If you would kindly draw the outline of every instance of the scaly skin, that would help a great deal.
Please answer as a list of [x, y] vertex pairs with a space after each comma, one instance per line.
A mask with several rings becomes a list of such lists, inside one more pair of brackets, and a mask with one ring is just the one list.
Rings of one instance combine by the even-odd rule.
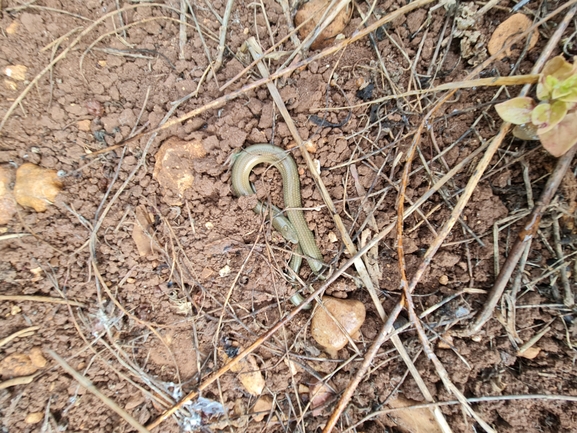
[[[302, 210], [300, 183], [297, 166], [294, 160], [287, 152], [280, 148], [269, 144], [255, 144], [245, 149], [235, 156], [232, 171], [232, 182], [233, 192], [238, 196], [246, 196], [256, 194], [249, 180], [250, 173], [255, 166], [264, 163], [272, 165], [278, 169], [282, 176], [284, 203], [286, 207], [285, 212], [289, 219], [283, 216], [278, 208], [273, 207], [273, 226], [289, 241], [299, 245], [313, 272], [320, 273], [323, 267], [323, 257], [315, 241], [313, 234], [306, 224]], [[267, 206], [259, 202], [253, 210], [258, 214], [266, 214], [268, 210]], [[299, 272], [300, 262], [295, 272]]]

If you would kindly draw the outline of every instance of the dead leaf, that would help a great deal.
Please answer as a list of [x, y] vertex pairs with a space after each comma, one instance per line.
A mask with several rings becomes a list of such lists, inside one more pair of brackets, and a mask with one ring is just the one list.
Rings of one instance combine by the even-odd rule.
[[[265, 381], [254, 356], [249, 354], [248, 356], [235, 365], [231, 366], [230, 370], [233, 372], [238, 373], [238, 378], [249, 393], [256, 396], [261, 394], [265, 385]], [[225, 363], [229, 363], [233, 359], [228, 356], [225, 350], [219, 348], [218, 352], [220, 357]]]
[[30, 424], [35, 424], [43, 420], [44, 416], [45, 415], [41, 412], [35, 412], [27, 415], [25, 419], [25, 423]]
[[[322, 17], [325, 11], [332, 2], [329, 0], [312, 0], [302, 5], [298, 11], [294, 19], [296, 28], [313, 15], [313, 18], [300, 28], [299, 32], [299, 36], [303, 39], [312, 32]], [[352, 9], [351, 3], [348, 3], [338, 14], [335, 18], [316, 38], [310, 48], [314, 50], [326, 47], [333, 43], [338, 35], [342, 32], [351, 19]]]
[[[389, 415], [402, 431], [409, 433], [438, 433], [442, 431], [436, 422], [430, 410], [426, 408], [421, 408], [419, 409], [412, 409], [398, 410], [393, 412]], [[412, 406], [419, 403], [397, 395], [397, 397], [390, 400], [388, 404], [392, 408], [400, 408]]]
[[[492, 35], [487, 47], [490, 54], [493, 55], [499, 51], [505, 44], [509, 42], [512, 38], [525, 31], [532, 25], [532, 21], [528, 17], [521, 13], [518, 13], [511, 16], [497, 27], [497, 28]], [[532, 49], [536, 44], [538, 40], [538, 31], [535, 29], [531, 34], [528, 46], [528, 50]], [[497, 57], [497, 59], [512, 55], [512, 49], [510, 47]], [[520, 46], [524, 46], [526, 40], [520, 40], [517, 45]]]
[[182, 140], [177, 137], [171, 137], [164, 142], [155, 156], [156, 160], [153, 176], [159, 183], [165, 192], [165, 199], [172, 205], [181, 205], [183, 202], [182, 197], [185, 191], [192, 187], [194, 181], [193, 168], [193, 160], [205, 157], [206, 153], [201, 141], [197, 139], [189, 141]]
[[22, 81], [26, 79], [26, 75], [27, 67], [23, 65], [9, 65], [4, 68], [4, 74], [8, 77], [14, 80], [18, 81]]
[[18, 377], [31, 375], [46, 365], [46, 359], [43, 357], [41, 349], [37, 348], [33, 348], [29, 354], [18, 353], [10, 355], [2, 360], [0, 363], [0, 375], [7, 377]]
[[534, 346], [528, 348], [522, 352], [518, 352], [517, 355], [524, 358], [532, 360], [538, 356], [541, 350], [540, 348]]
[[328, 402], [334, 395], [331, 389], [328, 385], [321, 381], [317, 381], [309, 386], [309, 398], [312, 410], [312, 416], [319, 416], [322, 414], [322, 410], [321, 406]]
[[6, 166], [0, 166], [0, 225], [7, 224], [17, 210], [17, 205], [10, 186], [14, 180], [14, 171]]
[[30, 163], [24, 163], [18, 169], [16, 173], [16, 180], [14, 190], [14, 196], [18, 204], [27, 207], [32, 207], [38, 212], [44, 212], [47, 208], [47, 204], [52, 204], [62, 187], [62, 183], [55, 170], [42, 168]]
[[243, 373], [239, 373], [238, 377], [241, 382], [247, 391], [252, 395], [256, 396], [261, 394], [265, 386], [265, 381], [263, 376], [259, 368], [255, 358], [250, 354], [244, 361], [241, 372]]
[[253, 416], [254, 422], [261, 422], [268, 414], [272, 408], [272, 404], [273, 400], [271, 396], [267, 395], [260, 397], [256, 402], [251, 412], [257, 414]]

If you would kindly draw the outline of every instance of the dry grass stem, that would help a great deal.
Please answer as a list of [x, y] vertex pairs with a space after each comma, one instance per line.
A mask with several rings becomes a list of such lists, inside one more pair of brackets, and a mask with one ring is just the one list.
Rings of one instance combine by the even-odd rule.
[[63, 299], [46, 296], [26, 295], [0, 295], [0, 301], [25, 301], [38, 302], [58, 304], [68, 305], [72, 306], [81, 307], [86, 307], [86, 304], [74, 301]]
[[17, 338], [27, 337], [32, 335], [41, 327], [37, 326], [33, 326], [31, 327], [25, 328], [14, 333], [9, 336], [4, 338], [0, 340], [0, 347], [4, 346], [5, 345], [11, 341]]

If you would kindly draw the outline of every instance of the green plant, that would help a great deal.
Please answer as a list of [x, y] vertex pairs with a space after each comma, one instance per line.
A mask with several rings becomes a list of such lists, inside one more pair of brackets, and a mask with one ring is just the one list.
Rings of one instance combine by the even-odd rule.
[[523, 139], [539, 139], [546, 150], [556, 157], [561, 156], [577, 143], [577, 56], [572, 64], [568, 62], [560, 55], [549, 60], [545, 65], [538, 81], [536, 92], [538, 103], [531, 97], [517, 97], [494, 106], [501, 119], [518, 126], [513, 131], [514, 135]]

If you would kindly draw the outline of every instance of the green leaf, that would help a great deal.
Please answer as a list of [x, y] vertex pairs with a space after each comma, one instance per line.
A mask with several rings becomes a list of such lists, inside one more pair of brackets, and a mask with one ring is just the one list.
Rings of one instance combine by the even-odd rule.
[[495, 108], [500, 117], [505, 121], [516, 125], [520, 125], [526, 123], [531, 122], [531, 112], [535, 107], [535, 103], [533, 99], [529, 97], [518, 97], [495, 105]]
[[552, 76], [558, 80], [563, 80], [575, 73], [574, 69], [574, 65], [566, 61], [562, 55], [553, 58], [546, 62], [543, 68], [542, 73], [543, 76]]
[[541, 76], [539, 80], [537, 85], [536, 92], [537, 98], [541, 101], [547, 101], [551, 99], [551, 95], [552, 89], [548, 88], [545, 80], [546, 76]]
[[552, 99], [559, 99], [569, 94], [577, 88], [577, 75], [574, 75], [561, 82], [553, 89], [552, 94]]
[[544, 128], [544, 127], [548, 126], [551, 113], [551, 105], [548, 103], [543, 103], [534, 108], [531, 114], [531, 122], [536, 126], [540, 128]]
[[551, 104], [540, 104], [532, 111], [532, 123], [538, 127], [538, 132], [544, 133], [554, 128], [567, 114], [567, 104], [562, 101], [556, 101]]
[[561, 156], [577, 143], [577, 111], [566, 115], [563, 120], [552, 129], [546, 132], [538, 132], [538, 134], [542, 144], [549, 153], [556, 157]]
[[555, 101], [551, 106], [551, 113], [550, 117], [549, 122], [550, 123], [549, 128], [553, 128], [563, 120], [567, 113], [567, 104], [562, 101]]
[[[564, 102], [569, 103], [577, 103], [577, 88], [576, 88], [566, 95], [560, 98], [559, 99]], [[568, 109], [571, 109], [571, 107], [568, 107]]]

